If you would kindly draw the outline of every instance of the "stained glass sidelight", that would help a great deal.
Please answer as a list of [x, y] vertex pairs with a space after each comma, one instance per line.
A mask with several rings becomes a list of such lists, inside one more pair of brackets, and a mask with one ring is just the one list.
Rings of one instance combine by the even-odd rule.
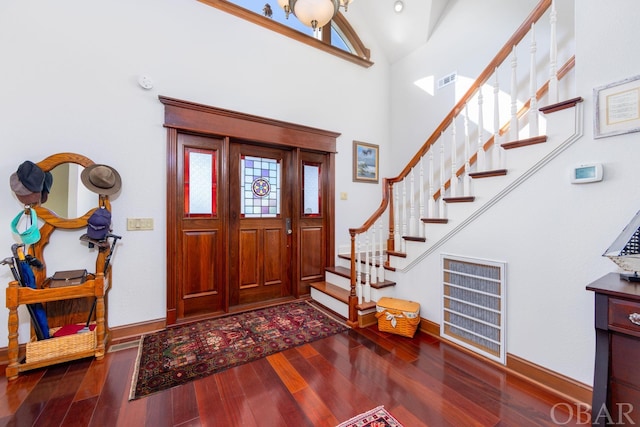
[[243, 217], [276, 217], [280, 214], [281, 188], [281, 165], [279, 159], [273, 159], [249, 156], [242, 155], [241, 160], [241, 212]]
[[184, 157], [184, 202], [185, 216], [189, 217], [214, 216], [217, 214], [216, 209], [217, 185], [217, 158], [215, 150], [205, 150], [189, 148], [185, 148]]

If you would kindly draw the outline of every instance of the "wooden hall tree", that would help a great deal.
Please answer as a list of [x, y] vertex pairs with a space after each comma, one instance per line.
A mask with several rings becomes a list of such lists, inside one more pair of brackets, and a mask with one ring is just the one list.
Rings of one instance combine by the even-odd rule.
[[334, 204], [335, 196], [334, 169], [337, 133], [216, 108], [161, 96], [160, 101], [165, 105], [165, 126], [168, 130], [167, 165], [167, 324], [244, 309], [308, 295], [310, 283], [324, 279], [324, 270], [334, 261]]

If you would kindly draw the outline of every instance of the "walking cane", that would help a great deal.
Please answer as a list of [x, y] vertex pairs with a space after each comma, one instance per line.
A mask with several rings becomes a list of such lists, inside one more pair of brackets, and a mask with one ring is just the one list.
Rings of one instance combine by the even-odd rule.
[[[123, 237], [113, 234], [109, 233], [106, 236], [107, 240], [109, 237], [114, 238], [108, 255], [105, 261], [105, 265], [104, 267], [103, 274], [106, 275], [107, 273], [111, 258], [114, 251], [117, 240]], [[81, 333], [90, 331], [89, 325], [94, 311], [97, 303], [97, 296], [94, 300], [91, 308], [89, 314], [85, 327], [78, 331], [78, 333]]]

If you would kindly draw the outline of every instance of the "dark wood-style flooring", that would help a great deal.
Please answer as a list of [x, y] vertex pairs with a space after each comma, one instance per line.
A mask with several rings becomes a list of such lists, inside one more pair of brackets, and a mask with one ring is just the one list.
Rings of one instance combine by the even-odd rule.
[[588, 421], [584, 410], [520, 379], [422, 333], [411, 339], [379, 332], [373, 327], [362, 330], [353, 330], [218, 373], [209, 377], [135, 401], [127, 401], [137, 352], [135, 347], [108, 353], [102, 361], [88, 359], [21, 374], [17, 380], [9, 382], [3, 376], [0, 381], [0, 426], [169, 426], [280, 427], [333, 426], [382, 404], [406, 427], [435, 426], [510, 426], [585, 425]]

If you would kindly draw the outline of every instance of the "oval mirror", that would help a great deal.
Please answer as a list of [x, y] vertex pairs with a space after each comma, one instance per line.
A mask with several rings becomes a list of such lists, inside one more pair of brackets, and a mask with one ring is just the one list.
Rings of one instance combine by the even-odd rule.
[[84, 166], [74, 163], [63, 163], [56, 166], [50, 171], [53, 177], [53, 183], [49, 194], [46, 201], [40, 205], [55, 214], [60, 218], [70, 219], [81, 217], [96, 206], [97, 195], [86, 188], [83, 184], [80, 177], [83, 170]]

